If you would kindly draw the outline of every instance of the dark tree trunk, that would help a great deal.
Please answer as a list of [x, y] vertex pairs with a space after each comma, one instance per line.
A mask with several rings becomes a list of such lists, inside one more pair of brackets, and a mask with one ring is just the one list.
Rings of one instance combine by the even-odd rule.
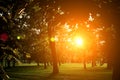
[[118, 8], [120, 5], [117, 4], [120, 3], [120, 1], [115, 0], [118, 2], [113, 6], [115, 6], [114, 10], [112, 11], [114, 11], [113, 18], [116, 30], [116, 37], [115, 46], [113, 47], [115, 51], [113, 52], [116, 52], [112, 55], [114, 55], [114, 59], [113, 57], [114, 60], [113, 65], [113, 73], [112, 80], [120, 80], [120, 21], [119, 23], [120, 19], [120, 9]]
[[114, 50], [113, 57], [113, 73], [112, 80], [120, 80], [120, 7], [119, 9], [120, 5], [120, 1], [118, 0], [114, 0], [112, 1], [113, 5], [112, 3], [112, 9], [111, 7], [112, 11], [111, 9], [112, 13], [111, 20], [115, 27], [116, 33], [116, 34], [115, 37], [116, 35], [115, 42], [115, 46], [113, 46]]
[[86, 60], [84, 58], [83, 66], [84, 64], [84, 69], [86, 69]]
[[[120, 80], [120, 51], [115, 54], [114, 53], [114, 57], [113, 68], [113, 73], [112, 80]], [[119, 48], [120, 48], [120, 47], [119, 46]]]
[[120, 80], [120, 64], [119, 59], [118, 62], [117, 60], [115, 64], [114, 62], [113, 69], [113, 73], [112, 80]]
[[96, 65], [96, 63], [94, 59], [92, 59], [92, 67], [95, 67]]
[[61, 66], [61, 61], [59, 61], [59, 66]]
[[44, 69], [47, 69], [47, 64], [48, 63], [44, 62]]
[[110, 70], [111, 70], [113, 66], [112, 59], [112, 58], [109, 59], [108, 57], [107, 65], [107, 69]]
[[84, 57], [83, 64], [85, 70], [86, 68], [86, 53], [84, 53]]
[[[54, 33], [55, 35], [54, 27], [50, 27], [52, 26], [54, 25], [52, 25], [48, 27], [48, 33], [50, 45], [51, 52], [52, 58], [53, 72], [53, 74], [55, 74], [59, 73], [58, 63], [56, 51], [55, 44], [55, 38], [54, 40], [55, 36]], [[53, 41], [52, 39], [53, 37]]]
[[37, 66], [40, 66], [39, 62], [37, 62]]
[[120, 60], [119, 62], [120, 58], [120, 48], [119, 50], [120, 46], [120, 42], [118, 42], [119, 40], [120, 41], [119, 37], [118, 40], [118, 41], [116, 41], [116, 45], [115, 50], [113, 61], [113, 73], [112, 80], [120, 80]]
[[50, 41], [50, 44], [52, 55], [53, 68], [53, 74], [55, 74], [59, 73], [58, 64], [57, 66], [58, 61], [57, 60], [57, 56], [55, 46], [55, 42]]

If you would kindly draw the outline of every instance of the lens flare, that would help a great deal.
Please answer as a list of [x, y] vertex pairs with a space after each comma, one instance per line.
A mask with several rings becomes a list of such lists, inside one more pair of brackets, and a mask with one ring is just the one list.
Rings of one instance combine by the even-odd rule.
[[55, 38], [53, 37], [51, 37], [50, 40], [51, 42], [55, 42]]

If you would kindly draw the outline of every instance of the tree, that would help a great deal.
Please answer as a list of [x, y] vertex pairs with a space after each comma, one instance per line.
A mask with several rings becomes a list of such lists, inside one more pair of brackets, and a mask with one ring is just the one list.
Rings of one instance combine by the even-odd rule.
[[[14, 0], [0, 0], [0, 22], [1, 20], [0, 27], [1, 25], [0, 29], [1, 27], [0, 32], [0, 45], [1, 43], [0, 47], [2, 51], [1, 50], [1, 54], [5, 55], [3, 56], [5, 57], [9, 55], [13, 56], [14, 58], [18, 58], [19, 54], [14, 53], [14, 51], [17, 47], [18, 49], [18, 42], [16, 38], [17, 37], [16, 34], [20, 29], [19, 30], [17, 24], [16, 24], [18, 19], [16, 18], [19, 17], [19, 14], [20, 16], [22, 11], [21, 11], [25, 6], [26, 8], [26, 6], [29, 2], [30, 1], [22, 0], [20, 1], [16, 0], [12, 1]], [[21, 3], [22, 3], [21, 5], [17, 5]], [[3, 54], [4, 53], [6, 54]], [[8, 64], [9, 66], [9, 63]]]
[[120, 48], [120, 41], [119, 43], [120, 39], [119, 37], [120, 35], [119, 36], [120, 32], [119, 30], [120, 30], [119, 26], [120, 26], [119, 20], [120, 16], [120, 8], [119, 10], [120, 4], [119, 6], [120, 2], [117, 0], [113, 0], [112, 7], [113, 7], [111, 11], [112, 14], [111, 19], [112, 23], [113, 22], [116, 32], [115, 36], [116, 35], [115, 43], [114, 48], [115, 55], [114, 53], [113, 67], [113, 75], [112, 79], [115, 80], [119, 80], [120, 78], [119, 74], [120, 76], [120, 68], [119, 70], [120, 64], [119, 59], [120, 57], [118, 56], [120, 52], [119, 46]]
[[[45, 0], [40, 1], [38, 0], [34, 0], [33, 2], [24, 0], [19, 1], [17, 0], [9, 2], [9, 0], [5, 1], [2, 1], [2, 3], [6, 4], [2, 7], [5, 7], [5, 9], [7, 4], [7, 7], [6, 11], [10, 11], [9, 12], [10, 16], [9, 22], [5, 21], [6, 20], [9, 18], [6, 16], [2, 16], [3, 18], [5, 17], [4, 23], [5, 22], [6, 22], [5, 24], [7, 23], [9, 27], [10, 28], [5, 27], [7, 32], [9, 28], [10, 35], [9, 33], [10, 37], [10, 38], [14, 43], [15, 41], [15, 43], [24, 54], [27, 52], [29, 52], [28, 48], [30, 44], [33, 44], [33, 41], [39, 40], [38, 39], [37, 40], [35, 36], [33, 33], [30, 33], [31, 30], [36, 32], [36, 29], [37, 31], [39, 27], [42, 27], [41, 32], [43, 28], [44, 30], [43, 26], [47, 28], [48, 28], [49, 39], [50, 37], [51, 39], [51, 35], [54, 35], [50, 33], [53, 31], [54, 26], [58, 24], [58, 20], [57, 23], [54, 18], [58, 16], [60, 12], [58, 8], [57, 2], [55, 0], [51, 1], [47, 0], [43, 1]], [[52, 45], [56, 42], [50, 42], [52, 51], [53, 55], [53, 56], [55, 60], [53, 60], [53, 73], [58, 73], [57, 61], [56, 56], [55, 49], [55, 45]], [[34, 15], [37, 13], [40, 13], [41, 11], [41, 15], [39, 17], [39, 21], [38, 18], [35, 23], [35, 27], [34, 24], [34, 22], [32, 22], [30, 26], [27, 23], [31, 22], [32, 20], [36, 16], [38, 17], [38, 15]], [[28, 21], [29, 20], [25, 19], [29, 17], [34, 17], [32, 18]], [[34, 10], [34, 11], [32, 14], [30, 10]], [[30, 35], [26, 37], [26, 35], [28, 35], [29, 33]], [[34, 36], [33, 40], [31, 37], [33, 37], [33, 34]], [[26, 16], [26, 15], [30, 15], [31, 16]], [[6, 12], [6, 14], [9, 13], [7, 12]], [[37, 23], [42, 22], [39, 24]], [[11, 42], [10, 45], [12, 45]], [[49, 24], [50, 22], [50, 26]], [[51, 24], [52, 22], [52, 26]], [[57, 18], [56, 19], [57, 21]]]
[[[54, 38], [54, 35], [56, 31], [55, 30], [56, 25], [60, 22], [60, 17], [63, 13], [60, 8], [56, 0], [44, 0], [40, 1], [38, 0], [34, 0], [30, 5], [26, 7], [25, 12], [30, 15], [31, 18], [30, 19], [28, 22], [30, 24], [29, 29], [29, 30], [33, 29], [32, 30], [34, 29], [34, 31], [39, 30], [40, 30], [39, 35], [41, 37], [42, 37], [42, 35], [47, 34], [48, 38], [49, 37], [48, 41], [49, 40], [50, 47], [51, 49], [51, 53], [53, 57], [52, 60], [53, 58], [52, 62], [53, 60], [53, 73], [57, 73], [59, 72], [58, 69], [57, 62], [57, 58], [55, 48], [55, 42], [51, 42], [51, 40], [49, 39]], [[38, 39], [34, 36], [34, 37], [35, 38], [31, 39], [33, 43], [30, 44], [35, 44], [38, 42], [39, 38]], [[29, 35], [33, 37], [32, 35], [34, 35], [34, 34]], [[41, 41], [42, 39], [40, 37]], [[32, 12], [30, 11], [33, 10]], [[35, 40], [35, 43], [34, 42]]]

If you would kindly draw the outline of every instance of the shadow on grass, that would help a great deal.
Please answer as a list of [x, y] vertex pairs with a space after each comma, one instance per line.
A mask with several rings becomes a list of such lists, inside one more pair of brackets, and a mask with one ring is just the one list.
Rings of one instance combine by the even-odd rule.
[[67, 68], [69, 67], [65, 68], [66, 67], [60, 68], [60, 73], [58, 74], [52, 74], [52, 68], [44, 69], [44, 67], [42, 66], [36, 67], [38, 66], [16, 66], [18, 67], [12, 68], [6, 69], [6, 70], [8, 74], [11, 78], [10, 80], [111, 80], [111, 71], [104, 68], [89, 68], [86, 70], [74, 67], [72, 68]]
[[53, 74], [50, 74], [47, 76], [36, 75], [32, 75], [28, 74], [30, 75], [17, 74], [13, 75], [15, 74], [9, 74], [11, 78], [9, 79], [12, 80], [54, 80], [54, 77], [58, 75], [56, 74], [57, 75]]
[[10, 80], [47, 80], [47, 76], [48, 78], [52, 76], [54, 74], [50, 74], [51, 72], [51, 70], [49, 69], [44, 69], [44, 67], [42, 66], [16, 66], [18, 67], [11, 68], [7, 68], [5, 69], [9, 76], [10, 76]]

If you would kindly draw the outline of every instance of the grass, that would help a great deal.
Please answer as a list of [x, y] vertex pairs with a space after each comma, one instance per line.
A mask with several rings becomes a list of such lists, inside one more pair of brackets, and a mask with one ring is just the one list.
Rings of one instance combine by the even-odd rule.
[[8, 69], [6, 70], [9, 76], [11, 77], [10, 80], [113, 80], [111, 79], [112, 77], [112, 71], [108, 70], [105, 69], [105, 66], [101, 67], [97, 67], [91, 68], [92, 67], [88, 66], [87, 70], [84, 70], [82, 65], [80, 64], [75, 63], [73, 64], [63, 64], [59, 67], [60, 73], [55, 75], [51, 74], [52, 72], [52, 67], [48, 67], [47, 69], [43, 69], [43, 67], [42, 66], [38, 67], [34, 65], [28, 65], [18, 66], [14, 68]]

